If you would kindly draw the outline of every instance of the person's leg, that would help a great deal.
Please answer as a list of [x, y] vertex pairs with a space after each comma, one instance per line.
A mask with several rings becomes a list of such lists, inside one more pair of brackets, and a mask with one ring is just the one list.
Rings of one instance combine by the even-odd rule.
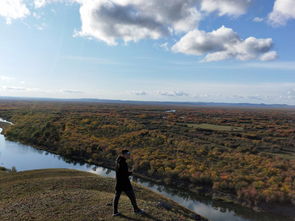
[[131, 190], [126, 190], [124, 191], [129, 198], [132, 204], [134, 211], [136, 211], [140, 210], [138, 206], [137, 205], [135, 193], [134, 193], [133, 189], [129, 189]]
[[121, 190], [116, 190], [115, 196], [113, 202], [113, 210], [114, 214], [118, 213], [118, 205], [121, 193]]

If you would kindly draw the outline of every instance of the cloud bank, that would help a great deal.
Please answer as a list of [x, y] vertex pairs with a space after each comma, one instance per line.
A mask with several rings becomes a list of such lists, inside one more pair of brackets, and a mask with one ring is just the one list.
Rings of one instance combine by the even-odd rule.
[[3, 75], [0, 75], [0, 83], [5, 82], [9, 82], [13, 80], [15, 79], [12, 77], [7, 76]]
[[91, 37], [105, 42], [110, 45], [116, 45], [119, 39], [125, 42], [133, 41], [136, 42], [142, 39], [157, 39], [193, 30], [197, 27], [200, 20], [207, 14], [215, 12], [220, 16], [227, 15], [234, 16], [238, 16], [245, 13], [251, 1], [251, 0], [166, 0], [161, 1], [161, 3], [157, 0], [111, 0], [77, 0], [81, 5], [80, 12], [82, 27], [78, 35], [82, 36]]
[[254, 37], [249, 37], [244, 40], [241, 39], [238, 34], [231, 29], [223, 26], [218, 29], [211, 32], [207, 32], [198, 30], [194, 30], [189, 32], [185, 35], [172, 47], [172, 51], [185, 54], [201, 56], [202, 55], [206, 55], [203, 61], [209, 62], [212, 61], [218, 61], [228, 59], [247, 60], [258, 59], [263, 61], [272, 60], [277, 57], [277, 53], [274, 51], [269, 51], [273, 48], [273, 43], [271, 38], [262, 39], [258, 39]]
[[289, 19], [295, 19], [295, 1], [293, 0], [276, 0], [274, 4], [273, 11], [269, 14], [268, 19], [271, 24], [275, 26], [285, 25]]
[[[137, 42], [144, 39], [150, 39], [155, 40], [165, 38], [172, 38], [181, 39], [172, 46], [171, 50], [175, 52], [199, 56], [205, 56], [203, 60], [207, 62], [224, 60], [228, 59], [247, 60], [257, 59], [263, 61], [273, 60], [277, 58], [277, 52], [272, 50], [273, 43], [271, 38], [266, 38], [260, 39], [253, 37], [249, 37], [244, 40], [240, 38], [238, 34], [231, 29], [223, 26], [218, 29], [211, 32], [206, 32], [198, 29], [199, 22], [211, 13], [215, 13], [219, 16], [231, 16], [236, 17], [245, 13], [253, 0], [162, 0], [160, 3], [159, 0], [48, 0], [34, 0], [34, 6], [36, 10], [54, 2], [71, 3], [75, 3], [79, 4], [79, 8], [81, 23], [81, 27], [80, 31], [76, 31], [75, 36], [85, 37], [99, 40], [113, 46], [120, 43]], [[26, 6], [23, 0], [2, 0], [0, 4], [0, 15], [6, 18], [8, 23], [13, 19], [24, 17], [30, 14], [29, 10]], [[295, 14], [293, 11], [295, 7], [287, 7], [295, 4], [293, 0], [276, 0], [272, 14], [280, 15], [284, 14], [284, 20]], [[169, 49], [168, 44], [161, 44], [162, 47]], [[270, 19], [274, 19], [279, 17], [270, 15]]]
[[[175, 84], [171, 84], [164, 89], [160, 89], [156, 86], [151, 88], [143, 88], [144, 90], [140, 92], [140, 100], [179, 101], [204, 102], [235, 102], [258, 103], [283, 103], [295, 105], [295, 84], [293, 83], [282, 82], [274, 83], [224, 83], [214, 83], [202, 82], [198, 83], [190, 82], [192, 83], [185, 82], [181, 83], [176, 81]], [[139, 94], [127, 92], [128, 94], [123, 93], [122, 98], [127, 97], [132, 100], [138, 98]], [[158, 87], [164, 87], [161, 83]]]
[[255, 17], [255, 19], [254, 17], [252, 21], [257, 23], [265, 21], [264, 20], [264, 18], [259, 17]]
[[190, 0], [169, 0], [169, 4], [159, 4], [159, 0], [152, 0], [148, 1], [144, 0], [115, 0], [111, 1], [105, 0], [95, 0], [91, 1], [83, 0], [79, 2], [81, 3], [80, 13], [82, 25], [81, 30], [79, 33], [80, 36], [92, 37], [105, 42], [110, 45], [116, 45], [118, 40], [122, 40], [126, 42], [132, 41], [136, 42], [142, 39], [157, 39], [168, 36], [176, 32], [184, 32], [195, 28], [201, 18], [200, 12], [195, 7], [196, 1]]
[[225, 15], [229, 15], [238, 16], [243, 14], [246, 13], [247, 10], [251, 2], [251, 0], [202, 0], [201, 3], [201, 9], [204, 11], [208, 12], [212, 12], [217, 11], [220, 16]]
[[186, 92], [182, 91], [167, 90], [169, 91], [158, 91], [158, 94], [162, 96], [175, 97], [186, 97], [190, 95]]
[[9, 24], [15, 19], [20, 19], [25, 17], [29, 15], [30, 13], [30, 12], [23, 0], [1, 0], [0, 3], [0, 16], [4, 17], [6, 21], [7, 24]]

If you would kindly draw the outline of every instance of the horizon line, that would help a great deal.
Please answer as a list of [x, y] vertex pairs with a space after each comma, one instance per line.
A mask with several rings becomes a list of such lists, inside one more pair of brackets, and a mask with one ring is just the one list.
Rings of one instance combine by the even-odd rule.
[[151, 100], [147, 101], [139, 100], [133, 100], [115, 99], [93, 98], [81, 97], [83, 98], [67, 98], [45, 97], [32, 97], [10, 96], [1, 96], [0, 94], [0, 100], [28, 100], [26, 101], [34, 100], [38, 100], [42, 101], [43, 100], [70, 101], [74, 101], [91, 102], [96, 101], [101, 103], [105, 102], [106, 103], [146, 103], [146, 104], [151, 103], [162, 104], [189, 105], [203, 105], [207, 106], [211, 105], [216, 106], [223, 106], [221, 105], [230, 106], [254, 106], [273, 107], [277, 106], [282, 107], [288, 107], [295, 108], [295, 105], [286, 104], [268, 103], [259, 103], [237, 102], [223, 102], [201, 101], [168, 101], [170, 100], [164, 101], [155, 101]]

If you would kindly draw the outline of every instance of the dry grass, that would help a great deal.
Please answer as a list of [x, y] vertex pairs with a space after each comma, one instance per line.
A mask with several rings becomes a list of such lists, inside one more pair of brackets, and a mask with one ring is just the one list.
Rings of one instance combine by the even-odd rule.
[[[0, 221], [11, 220], [19, 220], [23, 221], [30, 220], [62, 220], [77, 221], [106, 220], [195, 220], [197, 216], [188, 210], [165, 198], [143, 187], [134, 184], [134, 188], [138, 199], [138, 203], [141, 208], [145, 210], [146, 215], [137, 215], [133, 214], [131, 205], [128, 198], [123, 194], [121, 197], [119, 208], [124, 216], [112, 218], [112, 208], [111, 204], [114, 194], [114, 179], [101, 177], [94, 174], [79, 171], [62, 169], [49, 169], [47, 170], [38, 170], [14, 173], [0, 172]], [[165, 209], [158, 206], [159, 200], [172, 205], [172, 210]]]

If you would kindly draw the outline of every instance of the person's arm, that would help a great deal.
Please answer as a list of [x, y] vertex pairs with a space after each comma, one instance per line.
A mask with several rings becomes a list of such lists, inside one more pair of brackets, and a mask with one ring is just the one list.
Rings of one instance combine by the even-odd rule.
[[133, 172], [128, 170], [128, 166], [126, 162], [122, 161], [121, 161], [119, 162], [118, 163], [118, 170], [121, 175], [127, 177], [131, 175], [132, 173]]

